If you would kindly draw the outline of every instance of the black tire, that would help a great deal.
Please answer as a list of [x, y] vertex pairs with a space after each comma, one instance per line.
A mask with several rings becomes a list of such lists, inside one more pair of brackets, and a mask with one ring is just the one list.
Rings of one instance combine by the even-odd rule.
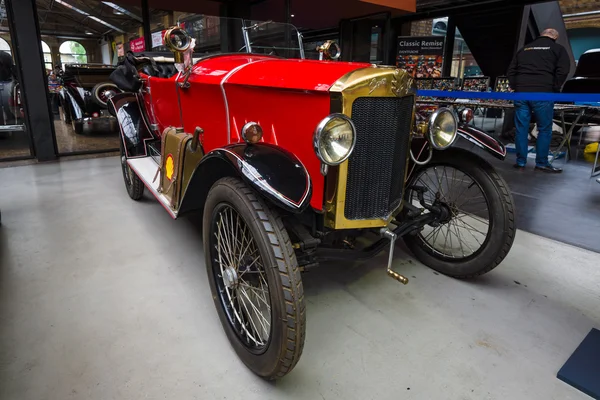
[[121, 164], [124, 181], [126, 188], [127, 192], [132, 200], [140, 200], [143, 196], [144, 191], [145, 187], [142, 181], [130, 167], [127, 163], [127, 159], [125, 153], [123, 144], [121, 139], [120, 152], [121, 150]]
[[122, 92], [115, 84], [108, 82], [104, 82], [98, 84], [94, 86], [91, 92], [92, 100], [99, 106], [104, 109], [108, 109], [108, 100], [115, 95]]
[[61, 106], [63, 110], [63, 122], [66, 124], [71, 124], [72, 122], [70, 107], [69, 101], [62, 97], [60, 97]]
[[72, 122], [72, 126], [75, 133], [75, 134], [80, 135], [84, 134], [83, 133], [84, 127], [84, 123], [81, 121], [77, 121], [73, 120]]
[[[451, 149], [444, 151], [436, 152], [432, 161], [426, 165], [415, 169], [408, 183], [406, 194], [407, 201], [412, 201], [414, 192], [410, 189], [412, 185], [422, 186], [422, 180], [417, 179], [428, 169], [436, 167], [450, 167], [463, 173], [475, 183], [470, 185], [469, 189], [476, 184], [482, 194], [483, 200], [487, 208], [486, 214], [489, 219], [488, 229], [485, 238], [477, 250], [469, 248], [474, 252], [465, 257], [457, 256], [446, 256], [433, 248], [421, 232], [415, 235], [408, 235], [403, 238], [407, 246], [420, 262], [443, 274], [457, 278], [472, 278], [489, 272], [501, 263], [508, 253], [514, 240], [516, 231], [515, 220], [514, 201], [506, 183], [488, 162], [476, 155], [468, 151], [459, 149]], [[453, 217], [448, 223], [450, 227], [458, 218]], [[460, 240], [460, 233], [454, 238]], [[460, 226], [455, 222], [455, 227]]]
[[[302, 282], [298, 265], [288, 234], [280, 217], [252, 190], [237, 178], [223, 178], [215, 183], [210, 191], [204, 208], [203, 227], [204, 247], [208, 277], [216, 309], [225, 332], [234, 350], [247, 367], [259, 376], [270, 380], [280, 378], [289, 373], [297, 363], [302, 353], [305, 336], [305, 307]], [[262, 346], [252, 345], [249, 338], [250, 334], [244, 339], [243, 325], [236, 326], [235, 315], [235, 304], [243, 314], [239, 299], [234, 303], [232, 295], [227, 305], [226, 293], [235, 293], [237, 297], [241, 297], [238, 292], [228, 286], [230, 292], [225, 289], [225, 279], [220, 277], [219, 270], [224, 276], [223, 267], [227, 262], [219, 263], [216, 254], [220, 255], [217, 244], [218, 239], [217, 232], [223, 214], [229, 208], [235, 213], [238, 222], [243, 223], [257, 249], [253, 253], [259, 255], [250, 259], [259, 273], [264, 270], [269, 295], [270, 313], [269, 335]], [[241, 260], [235, 267], [236, 273], [236, 282], [245, 273], [242, 269], [244, 264]], [[260, 257], [264, 262], [263, 268], [255, 261]], [[246, 266], [245, 271], [249, 270], [251, 266]], [[243, 259], [241, 253], [238, 259]], [[233, 254], [238, 254], [234, 249]]]

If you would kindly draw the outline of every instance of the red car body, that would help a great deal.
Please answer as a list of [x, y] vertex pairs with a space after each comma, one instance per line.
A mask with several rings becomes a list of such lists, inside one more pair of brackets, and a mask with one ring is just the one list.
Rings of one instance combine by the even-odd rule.
[[[255, 121], [263, 127], [264, 135], [261, 142], [268, 143], [293, 151], [308, 171], [312, 181], [313, 190], [310, 205], [320, 212], [323, 208], [324, 177], [320, 174], [321, 162], [316, 156], [310, 139], [317, 125], [330, 111], [330, 88], [339, 78], [352, 71], [370, 66], [362, 63], [344, 63], [294, 59], [285, 59], [266, 56], [239, 54], [212, 57], [194, 64], [189, 81], [194, 90], [181, 90], [175, 83], [183, 81], [182, 74], [177, 74], [167, 79], [141, 74], [145, 87], [149, 88], [144, 97], [151, 124], [157, 124], [157, 131], [162, 133], [168, 126], [182, 126], [185, 132], [193, 132], [198, 125], [205, 130], [201, 139], [205, 153], [232, 143], [244, 143], [239, 132], [248, 121]], [[298, 115], [303, 116], [291, 122], [286, 113], [273, 112], [284, 105], [288, 109], [298, 110]]]
[[[489, 163], [465, 149], [452, 147], [459, 136], [501, 159], [505, 156], [504, 147], [485, 133], [458, 124], [455, 111], [438, 107], [428, 117], [417, 111], [414, 79], [402, 69], [365, 64], [285, 58], [250, 53], [206, 56], [192, 63], [193, 40], [181, 27], [173, 27], [163, 37], [173, 51], [173, 58], [128, 56], [111, 78], [123, 92], [109, 99], [109, 110], [119, 121], [122, 142], [121, 164], [128, 195], [139, 201], [147, 188], [174, 219], [191, 211], [202, 211], [204, 256], [211, 290], [221, 323], [236, 353], [253, 372], [267, 379], [278, 379], [293, 370], [303, 350], [306, 312], [300, 272], [330, 260], [350, 261], [371, 258], [389, 246], [387, 275], [406, 285], [408, 279], [392, 270], [394, 243], [400, 236], [419, 261], [443, 273], [455, 277], [472, 277], [488, 272], [501, 262], [514, 240], [513, 200], [503, 181]], [[269, 36], [269, 23], [242, 23], [246, 46], [252, 52], [250, 34]], [[330, 41], [321, 46], [323, 57], [334, 47]], [[471, 232], [472, 240], [460, 234], [459, 228]], [[469, 229], [473, 226], [481, 236], [479, 241]], [[459, 241], [447, 248], [448, 237]], [[287, 25], [277, 32], [291, 32]]]

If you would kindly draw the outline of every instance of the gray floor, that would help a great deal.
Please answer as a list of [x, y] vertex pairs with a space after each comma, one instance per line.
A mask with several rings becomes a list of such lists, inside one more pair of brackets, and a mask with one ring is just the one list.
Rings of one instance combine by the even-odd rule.
[[512, 253], [498, 269], [474, 282], [457, 281], [436, 274], [399, 253], [395, 267], [412, 279], [406, 288], [384, 276], [385, 254], [365, 264], [329, 266], [304, 275], [308, 317], [307, 340], [302, 360], [290, 376], [276, 383], [267, 383], [251, 374], [237, 359], [222, 332], [209, 294], [197, 221], [185, 220], [173, 221], [150, 197], [138, 204], [129, 200], [124, 190], [117, 158], [105, 158], [0, 169], [0, 205], [3, 225], [0, 229], [0, 400], [79, 399], [391, 399], [584, 399], [589, 398], [555, 378], [556, 372], [592, 327], [600, 327], [600, 255], [519, 231]]

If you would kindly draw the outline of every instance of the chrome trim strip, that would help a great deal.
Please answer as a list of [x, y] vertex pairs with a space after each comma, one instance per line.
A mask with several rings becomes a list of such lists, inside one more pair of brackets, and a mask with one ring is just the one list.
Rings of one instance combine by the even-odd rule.
[[506, 157], [507, 153], [506, 147], [504, 147], [504, 152], [500, 152], [493, 148], [489, 146], [488, 145], [477, 138], [473, 136], [472, 136], [468, 133], [460, 128], [458, 128], [457, 131], [457, 135], [459, 135], [464, 139], [473, 143], [477, 145], [481, 148], [485, 148], [490, 150], [502, 156]]
[[271, 186], [265, 182], [264, 178], [257, 176], [253, 170], [246, 167], [246, 163], [239, 155], [234, 152], [225, 148], [220, 148], [213, 150], [213, 152], [220, 150], [224, 151], [238, 159], [249, 173], [253, 177], [255, 182], [262, 182], [263, 184], [259, 186], [261, 186], [273, 195], [285, 203], [295, 208], [299, 208], [303, 204], [307, 197], [309, 193], [310, 185], [310, 177], [305, 167], [301, 161], [297, 160], [302, 167], [305, 173], [306, 179], [306, 185], [304, 193], [300, 201], [296, 202], [276, 190]]
[[220, 85], [224, 100], [225, 105], [227, 133], [227, 143], [230, 144], [231, 142], [231, 129], [230, 114], [228, 102], [226, 93], [224, 85], [228, 80], [229, 78], [242, 69], [247, 66], [254, 63], [270, 60], [271, 59], [262, 59], [254, 61], [253, 62], [251, 58], [249, 62], [238, 66], [225, 75], [225, 76], [221, 81]]
[[176, 78], [175, 79], [175, 85], [177, 96], [179, 110], [180, 116], [180, 127], [184, 127], [183, 113], [182, 110], [180, 97], [180, 93], [179, 80], [182, 74], [181, 71], [179, 71]]

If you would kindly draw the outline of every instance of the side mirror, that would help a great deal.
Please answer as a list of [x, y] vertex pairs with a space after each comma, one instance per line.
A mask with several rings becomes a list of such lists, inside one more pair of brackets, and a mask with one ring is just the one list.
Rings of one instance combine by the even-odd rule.
[[320, 46], [315, 49], [320, 53], [319, 60], [336, 60], [340, 58], [341, 54], [341, 48], [336, 42], [332, 40], [328, 40]]
[[179, 27], [172, 27], [165, 32], [164, 36], [164, 40], [165, 44], [174, 54], [175, 63], [179, 63], [180, 64], [184, 63], [184, 56], [185, 52], [189, 50], [192, 43], [192, 39], [191, 38], [186, 31]]

